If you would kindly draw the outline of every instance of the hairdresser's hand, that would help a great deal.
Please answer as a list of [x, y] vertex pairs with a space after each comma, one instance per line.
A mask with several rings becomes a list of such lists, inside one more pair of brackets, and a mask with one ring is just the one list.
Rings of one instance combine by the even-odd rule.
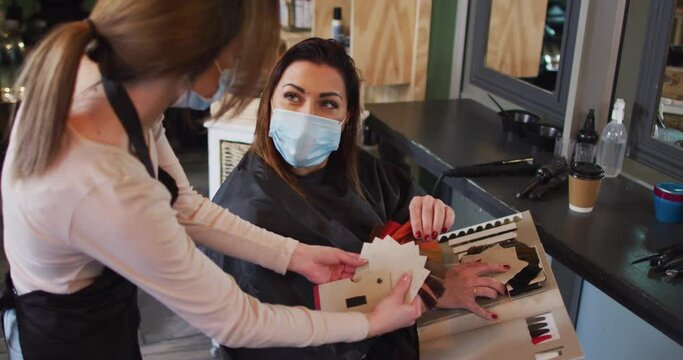
[[422, 239], [426, 241], [436, 240], [438, 235], [448, 230], [454, 224], [455, 214], [453, 209], [442, 201], [431, 196], [427, 195], [425, 196], [417, 196], [412, 199], [409, 205], [410, 217], [411, 226], [413, 230], [413, 234], [416, 239]]
[[358, 254], [347, 252], [336, 248], [323, 246], [316, 246], [299, 243], [295, 249], [288, 266], [288, 270], [299, 274], [305, 277], [310, 281], [316, 284], [321, 284], [345, 278], [351, 278], [355, 272], [356, 268], [366, 264], [368, 260], [360, 259]]
[[405, 273], [398, 282], [390, 294], [379, 303], [371, 313], [367, 315], [369, 323], [369, 328], [368, 337], [374, 337], [398, 329], [413, 325], [422, 312], [419, 305], [418, 296], [411, 304], [405, 303], [405, 295], [409, 288], [411, 281], [411, 277], [409, 273]]
[[484, 297], [495, 299], [499, 294], [504, 295], [506, 291], [504, 285], [497, 281], [485, 276], [487, 274], [496, 272], [500, 273], [508, 271], [509, 266], [505, 265], [481, 263], [467, 263], [453, 267], [447, 271], [444, 281], [445, 293], [438, 299], [437, 306], [441, 308], [447, 308], [451, 309], [460, 308], [468, 309], [477, 315], [485, 319], [492, 320], [497, 320], [498, 316], [496, 314], [485, 309], [476, 303], [476, 297]]

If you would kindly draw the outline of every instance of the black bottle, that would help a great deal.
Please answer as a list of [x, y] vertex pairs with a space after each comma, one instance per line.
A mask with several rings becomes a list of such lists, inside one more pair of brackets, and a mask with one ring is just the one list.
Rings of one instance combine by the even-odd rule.
[[597, 144], [599, 138], [599, 134], [595, 130], [595, 122], [594, 109], [590, 109], [587, 117], [585, 121], [582, 129], [580, 129], [577, 135], [577, 143], [584, 143]]

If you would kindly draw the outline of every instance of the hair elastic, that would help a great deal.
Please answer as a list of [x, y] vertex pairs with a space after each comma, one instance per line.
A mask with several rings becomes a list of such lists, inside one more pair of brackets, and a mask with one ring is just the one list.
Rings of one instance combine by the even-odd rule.
[[95, 24], [93, 20], [89, 18], [86, 18], [84, 21], [88, 26], [90, 32], [93, 38], [99, 38], [99, 35], [96, 28]]

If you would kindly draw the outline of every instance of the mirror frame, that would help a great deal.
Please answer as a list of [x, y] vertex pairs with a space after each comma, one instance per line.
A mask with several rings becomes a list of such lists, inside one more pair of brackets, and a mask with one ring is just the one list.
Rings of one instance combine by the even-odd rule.
[[664, 74], [668, 55], [669, 37], [676, 7], [676, 0], [657, 0], [650, 3], [648, 21], [634, 104], [630, 128], [629, 145], [629, 156], [658, 170], [683, 180], [683, 148], [677, 148], [659, 140], [654, 139], [652, 135], [654, 123], [661, 95], [662, 85], [662, 78]]
[[484, 90], [510, 101], [557, 124], [563, 124], [567, 104], [574, 51], [578, 26], [581, 0], [566, 0], [566, 19], [560, 51], [561, 59], [554, 91], [550, 92], [525, 81], [502, 74], [485, 66], [485, 55], [488, 39], [488, 32], [491, 9], [491, 0], [479, 0], [469, 2], [475, 6], [474, 13], [474, 28], [470, 82]]

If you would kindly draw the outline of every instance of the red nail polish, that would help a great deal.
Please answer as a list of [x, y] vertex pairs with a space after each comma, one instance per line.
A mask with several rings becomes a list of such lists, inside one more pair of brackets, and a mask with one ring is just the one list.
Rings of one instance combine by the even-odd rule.
[[498, 319], [498, 316], [495, 314], [493, 314], [492, 317], [495, 321], [496, 320]]
[[504, 268], [509, 270], [510, 269], [510, 265], [503, 265]]
[[448, 229], [444, 227], [445, 228], [442, 228], [441, 232], [444, 233], [448, 231]]
[[438, 234], [436, 231], [434, 231], [431, 236], [433, 239], [436, 239]]
[[417, 231], [415, 235], [416, 237], [416, 238], [420, 239], [422, 236], [421, 232], [419, 231]]
[[532, 339], [532, 343], [535, 345], [544, 341], [552, 338], [552, 336], [548, 334], [533, 338]]

